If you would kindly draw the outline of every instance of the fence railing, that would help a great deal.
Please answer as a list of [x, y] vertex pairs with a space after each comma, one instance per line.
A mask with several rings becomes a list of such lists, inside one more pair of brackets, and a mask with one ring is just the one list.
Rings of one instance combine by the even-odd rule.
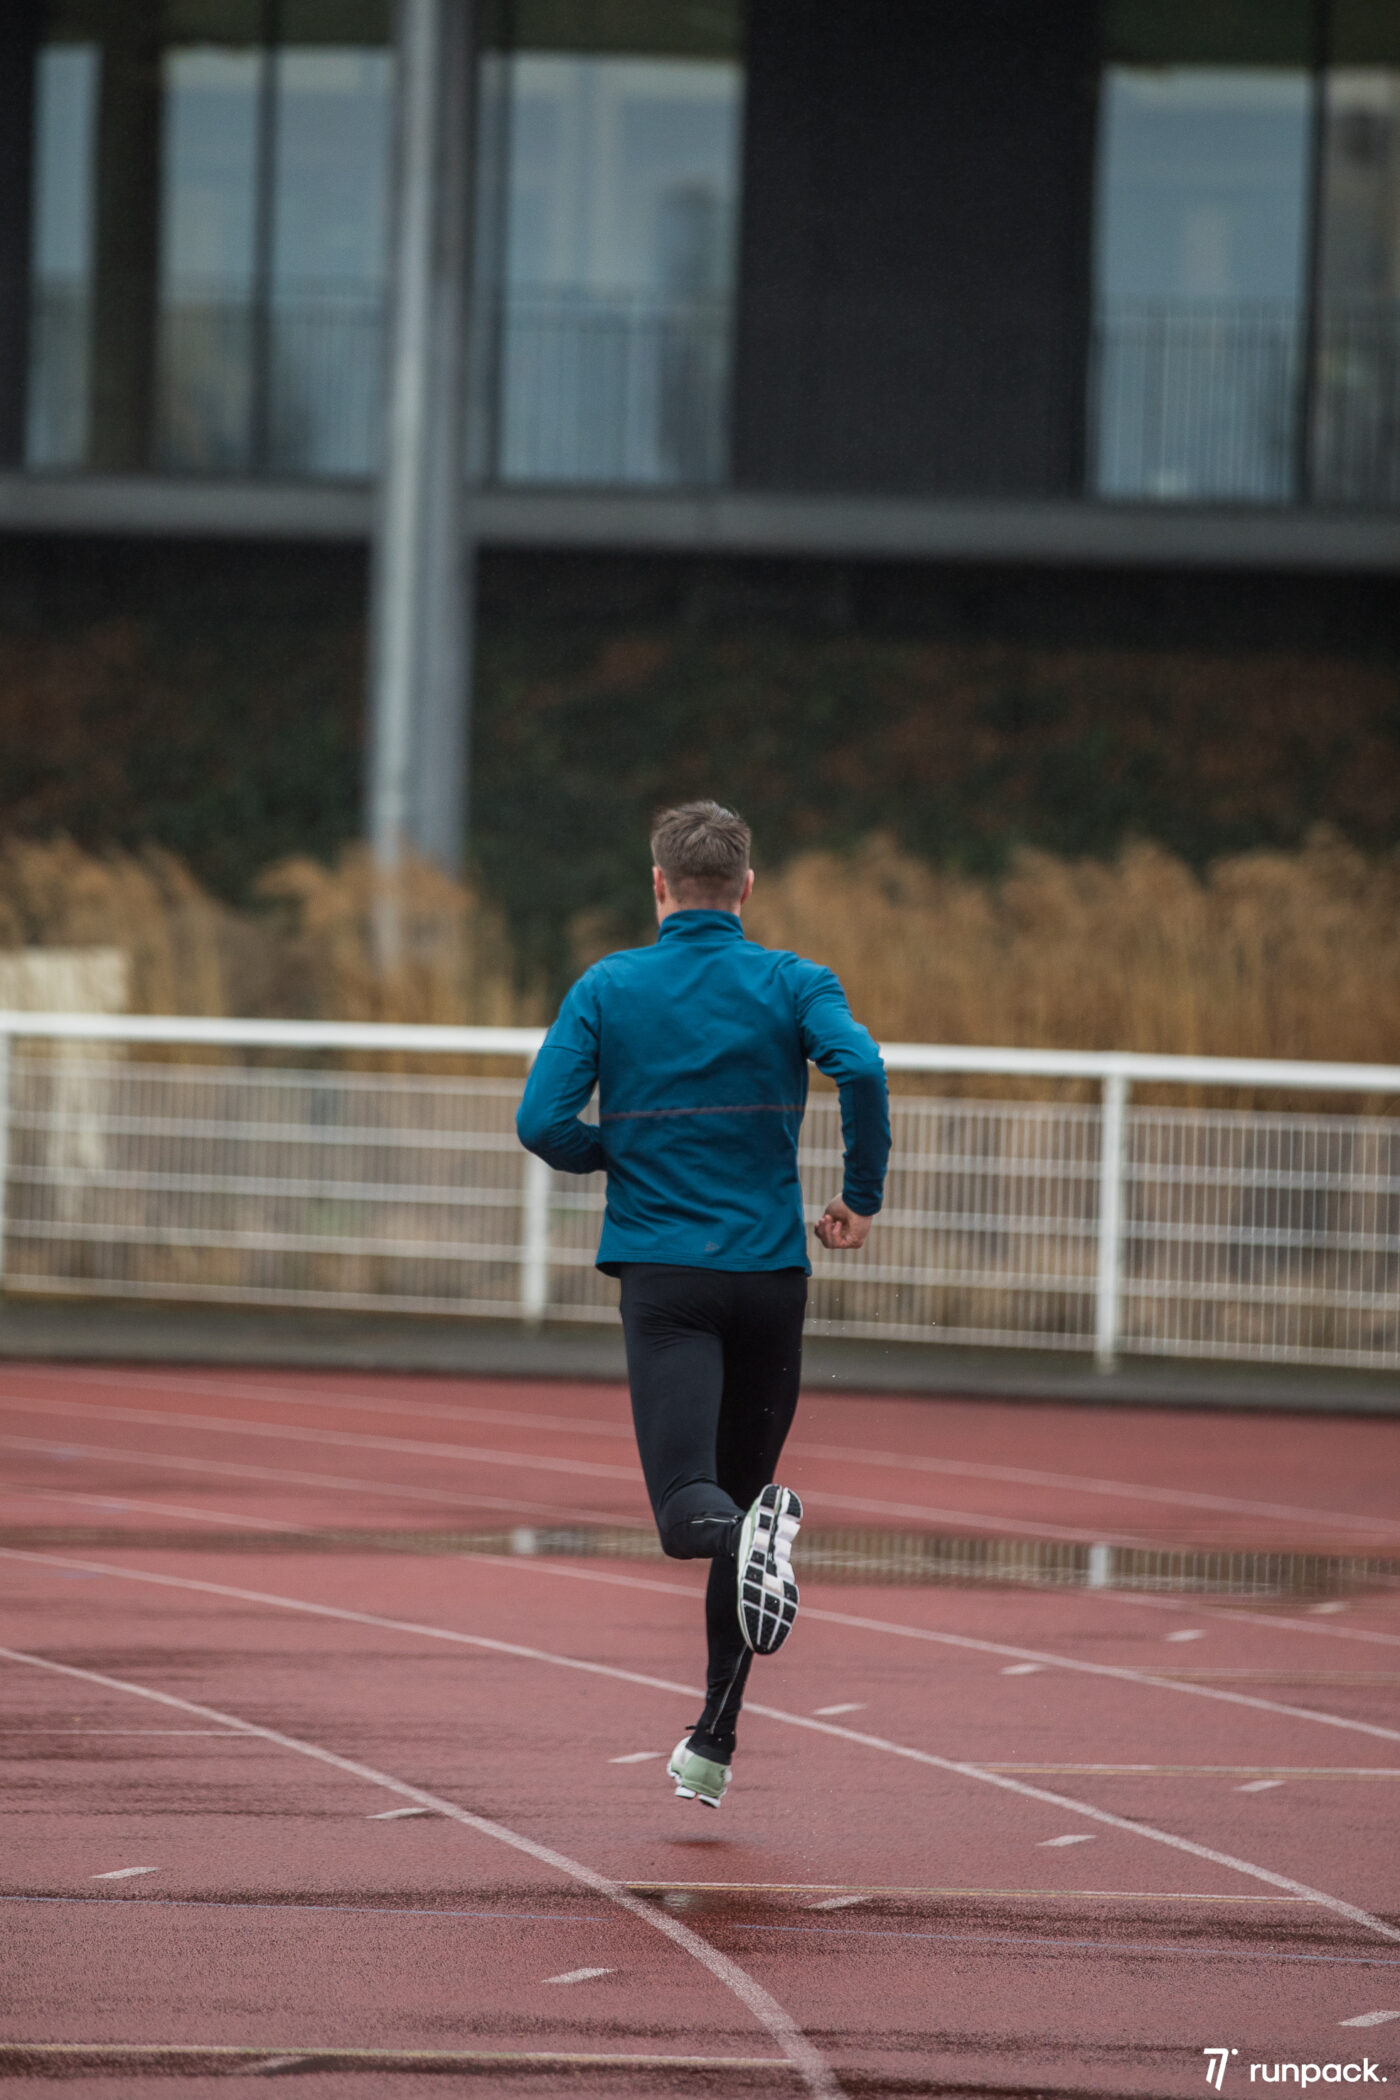
[[[481, 298], [474, 313], [469, 361], [470, 472], [488, 482], [702, 487], [727, 478], [730, 311], [726, 299], [521, 288], [503, 299]], [[302, 287], [279, 293], [263, 313], [246, 293], [184, 291], [161, 308], [154, 464], [172, 473], [366, 479], [376, 472], [380, 446], [386, 314], [377, 292]], [[34, 304], [28, 459], [37, 468], [81, 467], [88, 446], [90, 300], [79, 286], [41, 286]]]
[[[523, 1078], [474, 1075], [461, 1067], [484, 1058], [529, 1065], [539, 1030], [0, 1013], [0, 1263], [7, 1292], [443, 1313], [529, 1322], [613, 1320], [616, 1288], [592, 1267], [603, 1201], [601, 1178], [558, 1176], [519, 1149], [512, 1126]], [[1400, 1095], [1400, 1067], [892, 1044], [883, 1047], [891, 1075], [977, 1074], [986, 1079], [1093, 1082], [1100, 1099], [950, 1098], [895, 1090], [894, 1145], [885, 1211], [860, 1257], [814, 1253], [813, 1324], [827, 1334], [1087, 1351], [1105, 1368], [1122, 1352], [1400, 1368], [1400, 1115], [1137, 1104], [1132, 1089], [1145, 1085], [1385, 1098]], [[819, 1092], [809, 1108], [800, 1161], [811, 1220], [840, 1183], [840, 1130], [835, 1098]], [[415, 1061], [418, 1070], [354, 1069], [344, 1059], [367, 1054]]]
[[[1094, 322], [1091, 364], [1091, 492], [1105, 498], [1278, 503], [1309, 500], [1328, 505], [1388, 508], [1400, 501], [1400, 300], [1329, 295], [1318, 310], [1314, 368], [1306, 390], [1303, 383], [1304, 309], [1295, 301], [1164, 301], [1111, 305]], [[1300, 417], [1312, 418], [1304, 443], [1299, 441]], [[1298, 486], [1305, 459], [1307, 488]]]

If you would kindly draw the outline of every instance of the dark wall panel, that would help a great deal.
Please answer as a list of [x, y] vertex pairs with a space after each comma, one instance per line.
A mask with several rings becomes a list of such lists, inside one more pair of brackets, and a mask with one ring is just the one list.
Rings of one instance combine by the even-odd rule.
[[1073, 489], [1079, 468], [1087, 314], [1096, 60], [1096, 7], [1083, 0], [888, 0], [876, 11], [838, 0], [751, 0], [735, 423], [735, 476], [746, 485], [1030, 494]]
[[23, 454], [28, 342], [30, 227], [32, 172], [34, 66], [38, 35], [38, 0], [4, 0], [0, 7], [0, 465], [17, 465]]

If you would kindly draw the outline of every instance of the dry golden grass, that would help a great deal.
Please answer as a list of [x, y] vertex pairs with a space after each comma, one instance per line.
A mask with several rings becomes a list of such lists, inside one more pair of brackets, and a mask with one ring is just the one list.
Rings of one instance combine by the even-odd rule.
[[748, 909], [749, 929], [763, 942], [797, 948], [836, 968], [858, 1013], [880, 1039], [1400, 1063], [1400, 854], [1375, 861], [1320, 831], [1300, 853], [1254, 852], [1218, 861], [1202, 879], [1162, 849], [1139, 843], [1110, 864], [1024, 852], [1000, 882], [937, 873], [876, 840], [851, 861], [818, 854], [802, 857], [760, 884]]
[[129, 957], [131, 1009], [140, 1012], [173, 1012], [211, 1016], [257, 1010], [264, 991], [267, 960], [255, 928], [209, 895], [176, 857], [152, 847], [136, 855], [91, 856], [63, 838], [45, 842], [17, 839], [0, 840], [0, 949], [33, 946], [72, 948], [117, 947]]
[[[366, 848], [348, 848], [333, 869], [303, 857], [281, 862], [265, 873], [256, 887], [275, 909], [265, 936], [275, 943], [284, 981], [302, 987], [303, 1011], [318, 1017], [444, 1024], [513, 1025], [542, 1019], [541, 1001], [517, 987], [510, 948], [501, 919], [470, 887], [425, 862], [409, 861], [388, 877], [377, 870]], [[380, 961], [384, 919], [393, 922], [396, 960], [386, 969]]]
[[[423, 864], [409, 863], [378, 893], [365, 851], [351, 848], [334, 868], [297, 858], [268, 869], [258, 886], [266, 908], [240, 912], [209, 896], [180, 861], [159, 849], [95, 857], [62, 840], [0, 842], [0, 948], [115, 946], [129, 955], [132, 1012], [491, 1024], [537, 1021], [542, 1001], [517, 989], [501, 920], [466, 886]], [[376, 897], [392, 906], [399, 930], [399, 958], [391, 971], [376, 966], [374, 933]]]
[[[755, 938], [812, 955], [838, 970], [857, 1013], [883, 1039], [1400, 1063], [1400, 854], [1371, 859], [1321, 832], [1300, 853], [1256, 852], [1218, 861], [1202, 879], [1160, 848], [1137, 844], [1113, 863], [1071, 862], [1028, 851], [995, 883], [934, 871], [877, 838], [854, 857], [809, 854], [762, 878], [747, 914]], [[364, 850], [350, 849], [333, 869], [302, 859], [279, 863], [260, 880], [261, 908], [239, 912], [210, 897], [177, 859], [160, 851], [93, 857], [61, 841], [0, 843], [0, 947], [113, 945], [130, 956], [133, 1011], [509, 1024], [548, 1018], [541, 992], [520, 987], [502, 920], [470, 887], [420, 863], [405, 867], [390, 894], [399, 929], [399, 961], [389, 973], [376, 965], [376, 882]]]

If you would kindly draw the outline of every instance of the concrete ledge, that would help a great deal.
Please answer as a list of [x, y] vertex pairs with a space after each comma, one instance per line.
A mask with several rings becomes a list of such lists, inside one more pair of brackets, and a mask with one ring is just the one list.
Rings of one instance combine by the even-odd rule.
[[[1358, 512], [1285, 506], [1110, 502], [1081, 499], [934, 498], [756, 491], [522, 487], [471, 490], [467, 509], [471, 528], [482, 546], [874, 560], [966, 561], [1079, 566], [1390, 573], [1400, 570], [1400, 512]], [[371, 530], [374, 497], [369, 483], [0, 472], [0, 532], [364, 541]]]
[[[556, 1325], [534, 1332], [504, 1323], [391, 1316], [35, 1300], [0, 1307], [0, 1360], [317, 1368], [462, 1376], [621, 1381], [626, 1373], [619, 1328]], [[831, 1341], [812, 1336], [804, 1353], [806, 1390], [1076, 1403], [1370, 1415], [1400, 1414], [1400, 1376], [1361, 1371], [1249, 1366], [1160, 1359], [1128, 1359], [1113, 1374], [1098, 1374], [1085, 1357], [1026, 1351], [945, 1349], [918, 1344]]]

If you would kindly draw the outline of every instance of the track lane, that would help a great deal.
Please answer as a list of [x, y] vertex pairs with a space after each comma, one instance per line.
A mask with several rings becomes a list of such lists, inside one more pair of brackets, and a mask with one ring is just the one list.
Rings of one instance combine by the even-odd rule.
[[[557, 1521], [566, 1514], [576, 1520], [609, 1525], [619, 1521], [618, 1509], [600, 1510], [570, 1500], [565, 1508], [516, 1496], [491, 1496], [440, 1489], [401, 1481], [393, 1483], [260, 1465], [253, 1463], [148, 1451], [134, 1452], [120, 1447], [0, 1434], [0, 1447], [47, 1459], [96, 1458], [121, 1467], [149, 1468], [152, 1464], [169, 1471], [302, 1489], [311, 1487], [335, 1496], [347, 1493], [393, 1503], [424, 1503], [454, 1510], [488, 1511], [509, 1518], [534, 1517]], [[1204, 1597], [1190, 1601], [1108, 1589], [1095, 1593], [1097, 1601], [1111, 1607], [1125, 1606], [1320, 1638], [1400, 1648], [1400, 1634], [1319, 1618], [1301, 1619], [1276, 1610], [1252, 1610]], [[1344, 1607], [1354, 1615], [1376, 1607], [1375, 1600], [1359, 1594]], [[291, 1518], [272, 1528], [300, 1529]], [[112, 1499], [127, 1499], [115, 1483]], [[634, 1513], [634, 1521], [643, 1529], [643, 1519]], [[327, 1516], [339, 1514], [331, 1503]], [[248, 1518], [250, 1526], [266, 1520]]]
[[[1262, 1448], [1255, 1418], [1169, 1413], [1134, 1420], [1131, 1438], [1153, 1449], [1155, 1480], [1107, 1479], [1099, 1472], [1072, 1472], [1059, 1465], [1007, 1465], [990, 1459], [877, 1447], [874, 1437], [859, 1445], [822, 1436], [817, 1425], [827, 1417], [848, 1427], [853, 1408], [872, 1429], [925, 1433], [932, 1427], [944, 1442], [1014, 1433], [1018, 1445], [1055, 1440], [1057, 1457], [1066, 1438], [1100, 1456], [1105, 1418], [1093, 1408], [859, 1398], [837, 1400], [823, 1393], [808, 1394], [790, 1452], [797, 1460], [879, 1471], [920, 1472], [1073, 1498], [1148, 1508], [1307, 1526], [1312, 1530], [1400, 1541], [1393, 1501], [1369, 1514], [1274, 1498], [1232, 1496], [1185, 1480], [1163, 1481], [1161, 1472], [1215, 1470], [1243, 1457], [1253, 1471], [1272, 1466], [1278, 1486], [1336, 1476], [1338, 1453], [1347, 1466], [1335, 1483], [1373, 1500], [1395, 1465], [1397, 1427], [1389, 1422], [1291, 1421], [1285, 1460], [1275, 1439]], [[556, 1438], [599, 1437], [630, 1442], [623, 1393], [607, 1386], [563, 1388], [576, 1410], [543, 1412], [520, 1401], [531, 1389], [504, 1380], [479, 1382], [473, 1389], [501, 1398], [502, 1406], [441, 1401], [449, 1382], [388, 1378], [372, 1393], [273, 1375], [265, 1379], [26, 1367], [26, 1374], [64, 1385], [243, 1399], [275, 1408], [293, 1406], [538, 1429]], [[1075, 1534], [1100, 1537], [1099, 1514], [1088, 1508]], [[938, 1514], [970, 1520], [984, 1514], [959, 1507]], [[1109, 1432], [1127, 1442], [1128, 1427], [1115, 1417]], [[609, 1397], [617, 1410], [610, 1420], [595, 1411]], [[17, 1384], [0, 1366], [0, 1395]], [[1018, 1528], [1035, 1520], [1029, 1510], [1015, 1518]]]
[[41, 1669], [173, 1709], [249, 1737], [352, 1777], [514, 1850], [578, 1884], [665, 1937], [704, 1969], [740, 2002], [780, 2050], [782, 2057], [816, 2100], [840, 2100], [841, 2089], [824, 2057], [771, 1994], [738, 1964], [669, 1913], [657, 1909], [581, 1861], [443, 1797], [365, 1763], [246, 1718], [155, 1688], [27, 1652], [0, 1646], [0, 1660]]
[[[867, 1633], [922, 1641], [953, 1649], [996, 1656], [1012, 1663], [1081, 1674], [1130, 1685], [1218, 1702], [1288, 1719], [1362, 1733], [1381, 1740], [1400, 1743], [1400, 1729], [1313, 1707], [1301, 1706], [1215, 1685], [1156, 1675], [1151, 1670], [1096, 1662], [1041, 1648], [860, 1615], [807, 1604], [804, 1618]], [[474, 1556], [499, 1567], [696, 1597], [700, 1586], [655, 1577], [625, 1576], [608, 1571], [571, 1568], [554, 1558]], [[0, 1546], [0, 1557], [43, 1560], [53, 1556]], [[122, 1572], [102, 1563], [73, 1560], [70, 1565], [105, 1572]]]
[[[301, 1443], [383, 1457], [422, 1459], [551, 1476], [570, 1483], [581, 1478], [597, 1486], [606, 1481], [628, 1490], [613, 1507], [608, 1521], [644, 1521], [646, 1514], [645, 1496], [637, 1463], [613, 1464], [581, 1457], [395, 1437], [255, 1418], [188, 1414], [172, 1409], [139, 1409], [103, 1403], [11, 1393], [0, 1403], [20, 1415], [104, 1420], [144, 1429], [179, 1429], [194, 1437], [239, 1437]], [[959, 1506], [892, 1501], [811, 1482], [801, 1470], [791, 1474], [810, 1509], [852, 1512], [862, 1516], [927, 1526], [977, 1527], [980, 1531], [1015, 1537], [1043, 1537], [1081, 1544], [1104, 1543], [1120, 1546], [1149, 1546], [1155, 1542], [1147, 1530], [1108, 1529], [1101, 1523], [1066, 1526], [1042, 1517], [1015, 1517]], [[559, 1514], [580, 1514], [570, 1502]], [[1313, 1513], [1321, 1523], [1327, 1513]]]
[[[749, 1699], [746, 1713], [978, 1783], [1082, 1817], [1125, 1835], [1159, 1845], [1306, 1900], [1383, 1939], [1400, 1945], [1400, 1929], [1346, 1900], [1240, 1856], [1005, 1774], [848, 1726]], [[604, 1678], [695, 1700], [699, 1689], [648, 1674], [481, 1635], [228, 1584], [15, 1549], [0, 1549], [0, 1556], [44, 1567], [72, 1569], [230, 1600], [494, 1652], [527, 1662]], [[513, 1569], [518, 1563], [502, 1561], [497, 1566]], [[841, 1614], [839, 1623], [861, 1623]]]

